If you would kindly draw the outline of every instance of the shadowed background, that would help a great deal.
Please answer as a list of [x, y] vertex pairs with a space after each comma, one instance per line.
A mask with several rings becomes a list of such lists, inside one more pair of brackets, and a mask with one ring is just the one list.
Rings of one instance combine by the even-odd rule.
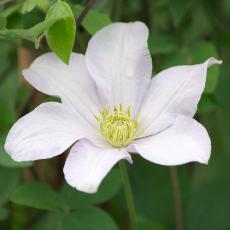
[[[145, 22], [150, 30], [149, 47], [153, 60], [153, 75], [166, 68], [176, 65], [201, 63], [211, 56], [224, 60], [222, 65], [211, 67], [208, 71], [206, 88], [199, 105], [196, 117], [207, 129], [211, 137], [213, 150], [209, 165], [202, 165], [194, 163], [176, 167], [166, 167], [153, 164], [137, 156], [134, 157], [134, 164], [129, 166], [129, 172], [131, 179], [138, 219], [139, 228], [145, 230], [184, 230], [226, 230], [230, 228], [230, 79], [230, 1], [226, 0], [110, 0], [99, 0], [90, 4], [90, 11], [79, 21], [73, 50], [84, 54], [89, 39], [97, 30], [113, 21], [122, 21], [126, 22], [139, 20]], [[8, 131], [17, 119], [30, 111], [42, 102], [58, 99], [45, 96], [30, 87], [23, 79], [21, 75], [21, 70], [29, 66], [35, 57], [50, 50], [45, 38], [41, 36], [34, 43], [23, 38], [23, 33], [16, 36], [1, 33], [3, 29], [27, 29], [44, 20], [48, 9], [56, 0], [32, 0], [22, 1], [0, 0], [0, 6], [0, 229], [43, 229], [67, 229], [102, 230], [129, 229], [127, 210], [119, 170], [115, 167], [103, 183], [98, 193], [94, 195], [89, 195], [75, 191], [64, 182], [62, 170], [65, 159], [68, 153], [49, 160], [21, 163], [13, 162], [4, 151], [3, 145]], [[65, 1], [70, 4], [76, 20], [89, 1]], [[34, 48], [39, 45], [39, 49]]]

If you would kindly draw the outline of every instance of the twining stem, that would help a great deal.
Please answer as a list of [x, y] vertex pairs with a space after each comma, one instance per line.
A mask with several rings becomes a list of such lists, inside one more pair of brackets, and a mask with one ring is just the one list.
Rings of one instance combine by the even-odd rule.
[[127, 204], [129, 214], [129, 218], [130, 224], [132, 230], [136, 230], [138, 229], [137, 226], [136, 218], [135, 207], [133, 197], [133, 195], [130, 182], [126, 165], [125, 161], [120, 161], [119, 164], [122, 178]]
[[83, 20], [87, 14], [88, 12], [94, 4], [95, 4], [96, 0], [89, 0], [89, 1], [81, 13], [77, 20], [77, 26], [78, 28], [81, 24]]
[[176, 230], [182, 230], [184, 229], [183, 224], [182, 208], [181, 197], [180, 187], [177, 172], [177, 168], [175, 167], [170, 167], [170, 174], [172, 186], [173, 198], [174, 201], [175, 217]]

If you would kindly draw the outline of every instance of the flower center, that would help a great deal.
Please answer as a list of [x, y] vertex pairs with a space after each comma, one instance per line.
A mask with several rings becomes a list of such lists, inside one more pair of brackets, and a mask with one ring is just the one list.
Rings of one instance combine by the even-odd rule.
[[125, 110], [124, 111], [121, 103], [119, 106], [114, 106], [113, 110], [106, 108], [105, 108], [100, 111], [100, 115], [96, 117], [96, 118], [100, 125], [100, 131], [101, 133], [112, 146], [117, 147], [127, 146], [134, 139], [136, 135], [137, 125], [138, 125], [137, 120], [132, 120], [131, 117], [131, 108], [129, 107]]

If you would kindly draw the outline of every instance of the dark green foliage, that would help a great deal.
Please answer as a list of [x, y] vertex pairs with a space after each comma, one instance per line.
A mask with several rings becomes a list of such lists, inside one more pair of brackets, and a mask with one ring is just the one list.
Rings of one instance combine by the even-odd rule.
[[[128, 229], [128, 219], [126, 203], [122, 189], [120, 174], [117, 168], [113, 169], [105, 179], [99, 189], [98, 193], [91, 195], [80, 192], [67, 185], [61, 172], [64, 162], [62, 157], [58, 157], [51, 161], [45, 160], [38, 163], [32, 162], [15, 163], [4, 151], [4, 142], [9, 129], [23, 113], [31, 111], [40, 102], [50, 100], [47, 96], [38, 101], [31, 99], [32, 92], [25, 84], [21, 84], [18, 57], [19, 48], [27, 48], [35, 56], [52, 50], [67, 65], [72, 51], [84, 53], [89, 39], [94, 34], [100, 29], [114, 21], [134, 21], [139, 20], [146, 23], [150, 31], [148, 43], [150, 52], [153, 59], [153, 75], [164, 69], [175, 65], [192, 64], [200, 63], [211, 56], [224, 60], [222, 66], [212, 66], [208, 72], [206, 87], [198, 107], [196, 118], [204, 124], [211, 136], [213, 152], [209, 165], [191, 164], [177, 167], [177, 171], [182, 204], [182, 220], [185, 230], [225, 230], [230, 229], [230, 101], [230, 0], [215, 1], [200, 0], [129, 0], [125, 1], [117, 0], [105, 0], [97, 1], [93, 7], [82, 21], [80, 26], [76, 29], [76, 21], [88, 1], [82, 0], [69, 0], [63, 1], [47, 0], [4, 1], [0, 2], [0, 229], [65, 230], [77, 229], [88, 230], [103, 230]], [[128, 167], [138, 216], [137, 221], [140, 230], [175, 230], [175, 209], [169, 168], [152, 164], [137, 156], [134, 160], [134, 164]]]
[[44, 210], [59, 211], [65, 210], [65, 202], [54, 192], [45, 184], [40, 183], [36, 182], [31, 182], [22, 185], [15, 190], [11, 197], [11, 201], [15, 203]]

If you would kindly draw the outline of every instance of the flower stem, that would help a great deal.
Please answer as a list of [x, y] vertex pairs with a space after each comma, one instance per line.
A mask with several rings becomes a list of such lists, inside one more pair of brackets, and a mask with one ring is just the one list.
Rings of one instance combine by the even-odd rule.
[[78, 28], [81, 24], [83, 20], [86, 16], [93, 5], [95, 4], [96, 0], [89, 0], [87, 4], [83, 10], [82, 11], [79, 17], [78, 18], [76, 24], [77, 22], [77, 26]]
[[182, 230], [184, 229], [183, 224], [182, 208], [181, 199], [181, 195], [179, 181], [177, 173], [177, 168], [172, 166], [170, 168], [170, 174], [172, 186], [173, 197], [174, 201], [175, 214], [175, 218], [176, 230]]
[[132, 230], [136, 230], [138, 229], [137, 226], [136, 218], [135, 207], [134, 203], [132, 190], [131, 187], [129, 178], [127, 169], [126, 164], [124, 160], [123, 160], [119, 162], [120, 169], [123, 182], [124, 190], [126, 198], [129, 215], [129, 219], [131, 228]]

